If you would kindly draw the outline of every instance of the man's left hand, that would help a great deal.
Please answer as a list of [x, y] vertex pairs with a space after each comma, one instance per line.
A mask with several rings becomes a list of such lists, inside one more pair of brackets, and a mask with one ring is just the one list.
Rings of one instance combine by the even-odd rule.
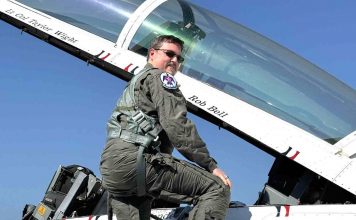
[[212, 173], [214, 173], [212, 174], [218, 177], [223, 181], [225, 185], [229, 186], [230, 190], [232, 187], [232, 183], [228, 176], [224, 173], [224, 171], [219, 168], [215, 168]]

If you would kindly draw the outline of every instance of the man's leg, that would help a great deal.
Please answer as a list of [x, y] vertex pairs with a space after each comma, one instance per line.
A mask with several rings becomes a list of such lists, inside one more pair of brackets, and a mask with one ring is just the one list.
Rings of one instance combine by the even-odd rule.
[[219, 178], [204, 170], [187, 162], [176, 159], [169, 155], [163, 154], [163, 156], [158, 155], [150, 156], [147, 159], [146, 176], [147, 174], [146, 182], [148, 192], [153, 195], [158, 195], [161, 199], [173, 202], [180, 202], [194, 204], [194, 209], [190, 212], [189, 219], [224, 219], [230, 200], [230, 190]]
[[151, 208], [151, 204], [152, 200], [150, 198], [146, 197], [138, 197], [130, 196], [132, 197], [113, 198], [111, 202], [112, 208], [117, 220], [149, 220], [150, 218]]

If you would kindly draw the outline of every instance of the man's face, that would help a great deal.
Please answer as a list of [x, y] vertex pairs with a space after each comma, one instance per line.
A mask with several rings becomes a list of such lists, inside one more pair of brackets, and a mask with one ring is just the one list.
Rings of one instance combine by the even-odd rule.
[[151, 48], [149, 52], [149, 58], [148, 62], [152, 64], [153, 66], [154, 67], [160, 69], [173, 75], [177, 72], [180, 66], [180, 64], [178, 60], [181, 54], [181, 49], [179, 45], [178, 44], [163, 42], [162, 46], [159, 48], [154, 48], [156, 49]]

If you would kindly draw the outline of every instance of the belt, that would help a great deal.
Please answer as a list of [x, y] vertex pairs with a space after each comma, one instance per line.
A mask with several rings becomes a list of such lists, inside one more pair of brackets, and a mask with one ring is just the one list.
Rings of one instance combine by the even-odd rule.
[[120, 133], [120, 139], [124, 140], [124, 141], [136, 143], [146, 148], [147, 147], [151, 144], [152, 141], [154, 141], [154, 138], [149, 136], [139, 135], [141, 134], [136, 134], [132, 132], [126, 130], [122, 130]]
[[154, 141], [153, 137], [137, 134], [130, 131], [124, 130], [119, 131], [121, 132], [113, 131], [109, 131], [108, 134], [108, 138], [110, 139], [119, 138], [127, 142], [131, 143], [135, 143], [145, 147], [147, 147], [152, 143], [150, 142]]

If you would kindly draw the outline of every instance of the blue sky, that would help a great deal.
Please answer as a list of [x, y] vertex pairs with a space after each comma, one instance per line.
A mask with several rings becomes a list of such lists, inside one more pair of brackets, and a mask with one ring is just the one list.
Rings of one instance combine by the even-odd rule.
[[[79, 164], [90, 168], [99, 176], [99, 159], [105, 140], [106, 122], [118, 97], [126, 83], [93, 66], [87, 66], [86, 63], [25, 33], [0, 21], [0, 46], [1, 50], [0, 61], [0, 144], [2, 151], [0, 155], [0, 173], [2, 177], [0, 184], [0, 213], [4, 219], [19, 219], [25, 203], [37, 204], [42, 198], [52, 176], [59, 165]], [[262, 1], [193, 0], [192, 2], [202, 6], [242, 24], [283, 45], [322, 68], [355, 89], [356, 85], [356, 36], [355, 15], [356, 2], [351, 0], [337, 1], [322, 0], [308, 1], [304, 0], [298, 1], [284, 0]], [[249, 204], [254, 203], [266, 180], [273, 158], [235, 136], [190, 114], [191, 119], [196, 123], [202, 137], [207, 143], [211, 153], [233, 181], [232, 200], [237, 200]]]

